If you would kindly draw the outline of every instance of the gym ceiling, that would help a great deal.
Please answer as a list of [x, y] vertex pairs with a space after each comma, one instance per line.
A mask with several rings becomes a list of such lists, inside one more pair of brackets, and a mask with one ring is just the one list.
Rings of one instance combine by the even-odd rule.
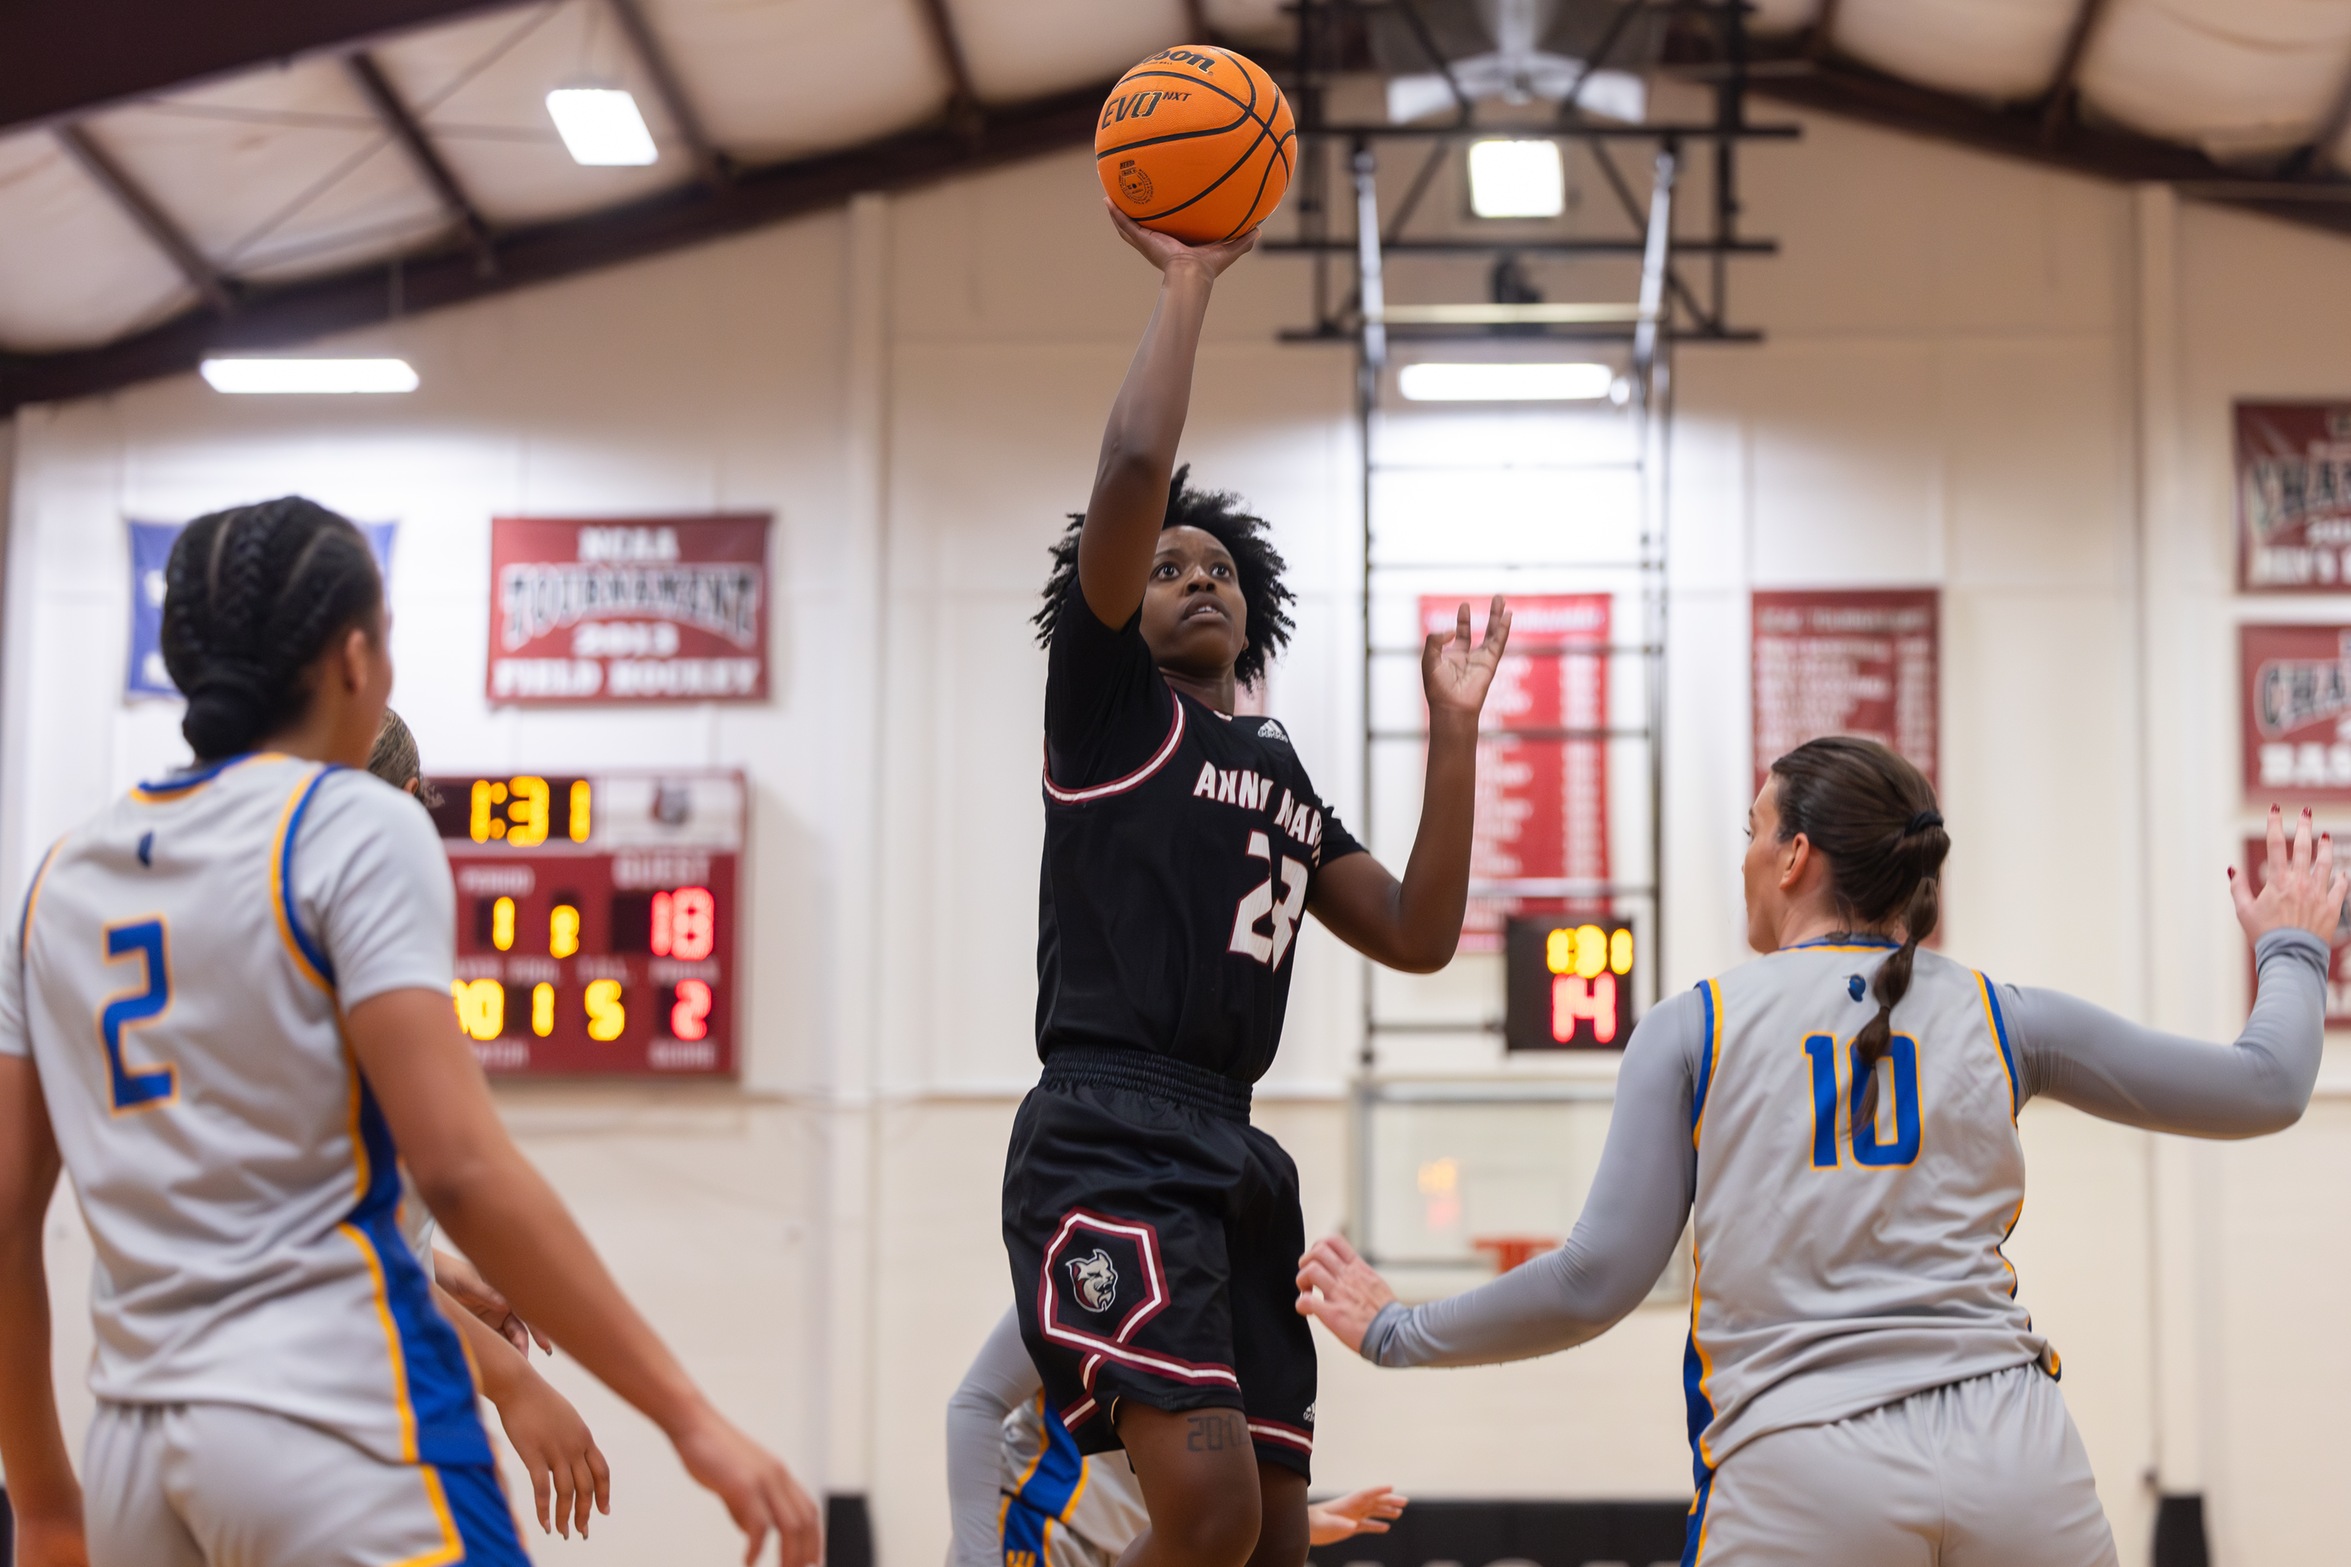
[[[158, 0], [0, 0], [0, 411], [182, 371], [221, 348], [266, 349], [673, 248], [880, 191], [1089, 141], [1101, 95], [1126, 64], [1179, 40], [1225, 41], [1281, 66], [1294, 32], [1281, 0], [253, 0], [226, 6]], [[1750, 75], [1758, 94], [2114, 179], [2166, 181], [2188, 195], [2351, 231], [2351, 5], [2294, 0], [1755, 0]], [[555, 134], [545, 95], [577, 84], [627, 88], [660, 149], [647, 167], [580, 167]], [[1723, 68], [1666, 34], [1661, 70], [1700, 78]], [[1471, 0], [1388, 0], [1459, 32]], [[1622, 0], [1561, 0], [1610, 11]]]

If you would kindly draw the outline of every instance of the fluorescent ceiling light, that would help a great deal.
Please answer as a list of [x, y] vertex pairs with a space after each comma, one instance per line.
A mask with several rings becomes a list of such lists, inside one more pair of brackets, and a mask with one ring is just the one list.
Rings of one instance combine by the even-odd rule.
[[1608, 397], [1616, 377], [1610, 366], [1596, 363], [1421, 363], [1405, 365], [1398, 374], [1401, 396], [1410, 401], [1543, 401], [1590, 400]]
[[240, 394], [372, 394], [412, 392], [420, 384], [417, 374], [406, 361], [395, 358], [351, 359], [299, 358], [220, 358], [201, 361], [201, 375], [218, 392]]
[[625, 90], [598, 88], [565, 88], [548, 92], [546, 105], [572, 158], [583, 166], [641, 166], [655, 163], [659, 154], [633, 96]]
[[1563, 162], [1558, 143], [1546, 140], [1489, 140], [1472, 143], [1467, 157], [1473, 213], [1480, 218], [1544, 218], [1560, 216], [1566, 205]]

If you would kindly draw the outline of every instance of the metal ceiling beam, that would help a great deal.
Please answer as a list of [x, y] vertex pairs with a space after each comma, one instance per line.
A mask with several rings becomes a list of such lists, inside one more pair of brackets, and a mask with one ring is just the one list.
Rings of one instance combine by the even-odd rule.
[[460, 227], [475, 255], [477, 266], [486, 274], [497, 269], [496, 241], [489, 227], [372, 55], [363, 50], [347, 56], [347, 69], [393, 138], [400, 144], [419, 176], [433, 189], [448, 216]]
[[103, 107], [252, 68], [328, 51], [337, 52], [436, 21], [513, 4], [516, 0], [335, 0], [330, 4], [192, 4], [185, 0], [11, 0], [0, 4], [0, 132], [63, 121]]
[[[2328, 179], [2251, 179], [2192, 148], [2120, 130], [2068, 121], [2046, 136], [2039, 106], [2003, 108], [1917, 86], [1842, 60], [1811, 62], [1799, 46], [1761, 55], [1765, 68], [1750, 74], [1750, 90], [1759, 96], [2109, 180], [2171, 184], [2189, 195], [2336, 232], [2351, 233], [2351, 181]], [[1669, 52], [1666, 69], [1686, 64], [1702, 77], [1719, 61]]]
[[239, 306], [234, 286], [147, 193], [80, 124], [70, 122], [53, 127], [53, 136], [89, 177], [173, 263], [215, 315], [232, 315]]
[[649, 77], [673, 126], [686, 144], [700, 182], [709, 187], [724, 186], [734, 176], [731, 161], [715, 147], [669, 56], [653, 32], [636, 0], [605, 0]]
[[2044, 98], [2041, 126], [2043, 140], [2054, 139], [2072, 119], [2076, 98], [2076, 81], [2089, 44], [2107, 5], [2107, 0], [2080, 0], [2056, 69]]
[[937, 126], [839, 153], [741, 172], [721, 190], [693, 186], [581, 218], [500, 233], [498, 274], [485, 278], [464, 249], [375, 264], [297, 284], [247, 291], [233, 321], [192, 311], [146, 333], [98, 348], [57, 354], [0, 356], [0, 416], [23, 404], [91, 395], [192, 369], [208, 353], [275, 349], [686, 247], [841, 204], [856, 192], [901, 190], [1028, 157], [1089, 144], [1108, 83], [988, 114], [977, 139]]
[[945, 0], [920, 0], [919, 6], [939, 57], [950, 81], [949, 121], [967, 136], [972, 134], [982, 115], [979, 98], [960, 39]]

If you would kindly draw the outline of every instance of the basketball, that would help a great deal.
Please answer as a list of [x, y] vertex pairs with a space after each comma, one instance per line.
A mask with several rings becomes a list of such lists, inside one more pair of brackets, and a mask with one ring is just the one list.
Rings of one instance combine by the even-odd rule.
[[1281, 90], [1258, 64], [1235, 52], [1211, 45], [1187, 45], [1160, 52], [1132, 68], [1117, 83], [1103, 108], [1094, 145], [1103, 189], [1120, 210], [1142, 225], [1197, 245], [1231, 239], [1257, 226], [1277, 208], [1292, 174], [1296, 143], [1292, 112]]

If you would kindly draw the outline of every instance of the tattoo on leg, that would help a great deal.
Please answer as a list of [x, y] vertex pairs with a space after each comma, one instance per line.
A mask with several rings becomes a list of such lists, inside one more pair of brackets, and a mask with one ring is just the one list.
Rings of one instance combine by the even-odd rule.
[[1238, 1413], [1227, 1410], [1213, 1410], [1194, 1413], [1188, 1416], [1187, 1450], [1194, 1452], [1220, 1452], [1246, 1447], [1250, 1443], [1245, 1421]]

